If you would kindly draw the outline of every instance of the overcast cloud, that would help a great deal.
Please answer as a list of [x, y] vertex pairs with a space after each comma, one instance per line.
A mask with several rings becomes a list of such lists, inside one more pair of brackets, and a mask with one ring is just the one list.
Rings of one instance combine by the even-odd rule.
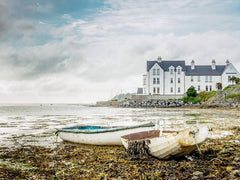
[[158, 55], [167, 60], [185, 60], [188, 65], [193, 58], [197, 64], [210, 64], [212, 59], [216, 60], [217, 64], [225, 64], [226, 59], [230, 60], [240, 72], [240, 46], [239, 42], [240, 36], [240, 10], [239, 12], [240, 2], [232, 0], [225, 0], [221, 1], [213, 0], [192, 1], [188, 0], [141, 0], [137, 1], [129, 0], [115, 0], [101, 1], [95, 0], [87, 1], [45, 0], [39, 1], [25, 0], [19, 1], [9, 0], [0, 2], [0, 102], [4, 102], [69, 103], [92, 103], [98, 100], [105, 100], [121, 92], [136, 92], [137, 87], [141, 87], [142, 77], [146, 69], [146, 61], [150, 59], [156, 59]]

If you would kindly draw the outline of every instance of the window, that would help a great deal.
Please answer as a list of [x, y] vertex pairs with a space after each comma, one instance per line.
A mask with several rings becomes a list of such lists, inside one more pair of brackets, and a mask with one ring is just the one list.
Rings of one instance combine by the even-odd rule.
[[173, 69], [170, 69], [170, 74], [173, 74]]
[[178, 83], [180, 83], [180, 78], [178, 78]]
[[208, 91], [208, 86], [206, 86], [206, 91]]
[[181, 71], [180, 70], [180, 69], [177, 70], [178, 72], [179, 75]]
[[146, 85], [146, 78], [144, 78], [143, 83], [143, 85]]
[[193, 83], [193, 76], [191, 76], [191, 80]]
[[160, 75], [160, 69], [157, 69], [157, 75]]
[[160, 80], [161, 79], [157, 78], [157, 84], [160, 84]]
[[158, 87], [157, 89], [157, 93], [159, 94], [160, 93], [160, 89]]
[[198, 76], [198, 82], [200, 82], [200, 76]]
[[156, 92], [156, 88], [154, 86], [153, 90], [153, 94], [157, 93]]
[[200, 91], [200, 85], [198, 85], [198, 91]]
[[173, 90], [173, 87], [171, 87], [170, 91], [172, 94]]
[[178, 93], [180, 93], [180, 87], [178, 87]]
[[209, 82], [212, 82], [212, 76], [209, 76]]
[[156, 84], [156, 78], [153, 78], [153, 84]]
[[173, 78], [171, 78], [170, 81], [170, 83], [173, 83]]
[[205, 82], [208, 82], [208, 76], [205, 76]]
[[212, 86], [210, 84], [209, 89], [209, 91], [212, 91]]
[[156, 69], [153, 69], [153, 75], [156, 75]]

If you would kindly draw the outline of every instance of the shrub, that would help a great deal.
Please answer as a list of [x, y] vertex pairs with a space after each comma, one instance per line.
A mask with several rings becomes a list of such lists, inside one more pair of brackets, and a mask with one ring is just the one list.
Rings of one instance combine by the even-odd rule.
[[187, 96], [190, 97], [196, 97], [197, 96], [197, 92], [193, 86], [189, 87], [191, 88], [188, 88], [187, 92]]
[[236, 98], [236, 97], [240, 98], [240, 93], [235, 94], [235, 93], [228, 95], [224, 98], [227, 99], [232, 98]]
[[194, 104], [198, 103], [202, 101], [199, 97], [192, 97], [184, 96], [182, 99], [183, 102], [186, 103], [190, 102]]
[[216, 91], [212, 91], [208, 92], [205, 91], [201, 92], [200, 92], [198, 96], [199, 98], [200, 99], [202, 100], [200, 101], [206, 101], [211, 98], [211, 97], [216, 96]]

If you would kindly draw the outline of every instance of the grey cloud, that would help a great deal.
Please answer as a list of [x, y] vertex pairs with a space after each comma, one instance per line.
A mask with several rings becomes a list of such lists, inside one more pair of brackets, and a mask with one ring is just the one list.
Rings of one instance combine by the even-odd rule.
[[[11, 39], [15, 36], [18, 37], [16, 36], [22, 35], [29, 32], [33, 32], [35, 30], [35, 26], [33, 22], [34, 21], [34, 17], [39, 13], [35, 12], [37, 11], [37, 7], [34, 1], [27, 0], [19, 1], [9, 0], [7, 1], [1, 1], [0, 4], [0, 38], [2, 38], [5, 40]], [[44, 12], [38, 12], [41, 13], [46, 13]], [[40, 8], [43, 9], [45, 8]]]
[[2, 78], [7, 79], [15, 80], [32, 79], [36, 79], [42, 76], [59, 73], [67, 71], [67, 70], [63, 62], [67, 59], [67, 57], [59, 55], [53, 55], [46, 58], [41, 58], [41, 54], [34, 55], [33, 53], [29, 52], [29, 54], [26, 54], [22, 52], [15, 52], [13, 53], [9, 53], [9, 55], [5, 55], [4, 57], [1, 57], [0, 69], [1, 69]]

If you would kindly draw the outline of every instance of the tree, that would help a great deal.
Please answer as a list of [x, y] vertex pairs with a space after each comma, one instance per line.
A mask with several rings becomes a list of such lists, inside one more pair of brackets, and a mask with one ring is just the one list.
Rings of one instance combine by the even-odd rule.
[[234, 84], [236, 79], [235, 75], [234, 77], [233, 75], [230, 79], [231, 82], [232, 80], [232, 84]]
[[195, 87], [191, 86], [192, 87], [188, 88], [187, 92], [187, 96], [190, 97], [196, 97], [197, 95], [197, 90], [196, 92]]
[[215, 84], [217, 85], [216, 86], [217, 90], [222, 90], [222, 84], [223, 83], [219, 82]]
[[239, 84], [240, 80], [240, 78], [238, 78], [234, 76], [233, 75], [230, 79], [231, 82], [232, 80], [232, 84], [235, 83], [235, 84]]
[[236, 84], [239, 84], [240, 82], [240, 78], [236, 78], [235, 81]]

